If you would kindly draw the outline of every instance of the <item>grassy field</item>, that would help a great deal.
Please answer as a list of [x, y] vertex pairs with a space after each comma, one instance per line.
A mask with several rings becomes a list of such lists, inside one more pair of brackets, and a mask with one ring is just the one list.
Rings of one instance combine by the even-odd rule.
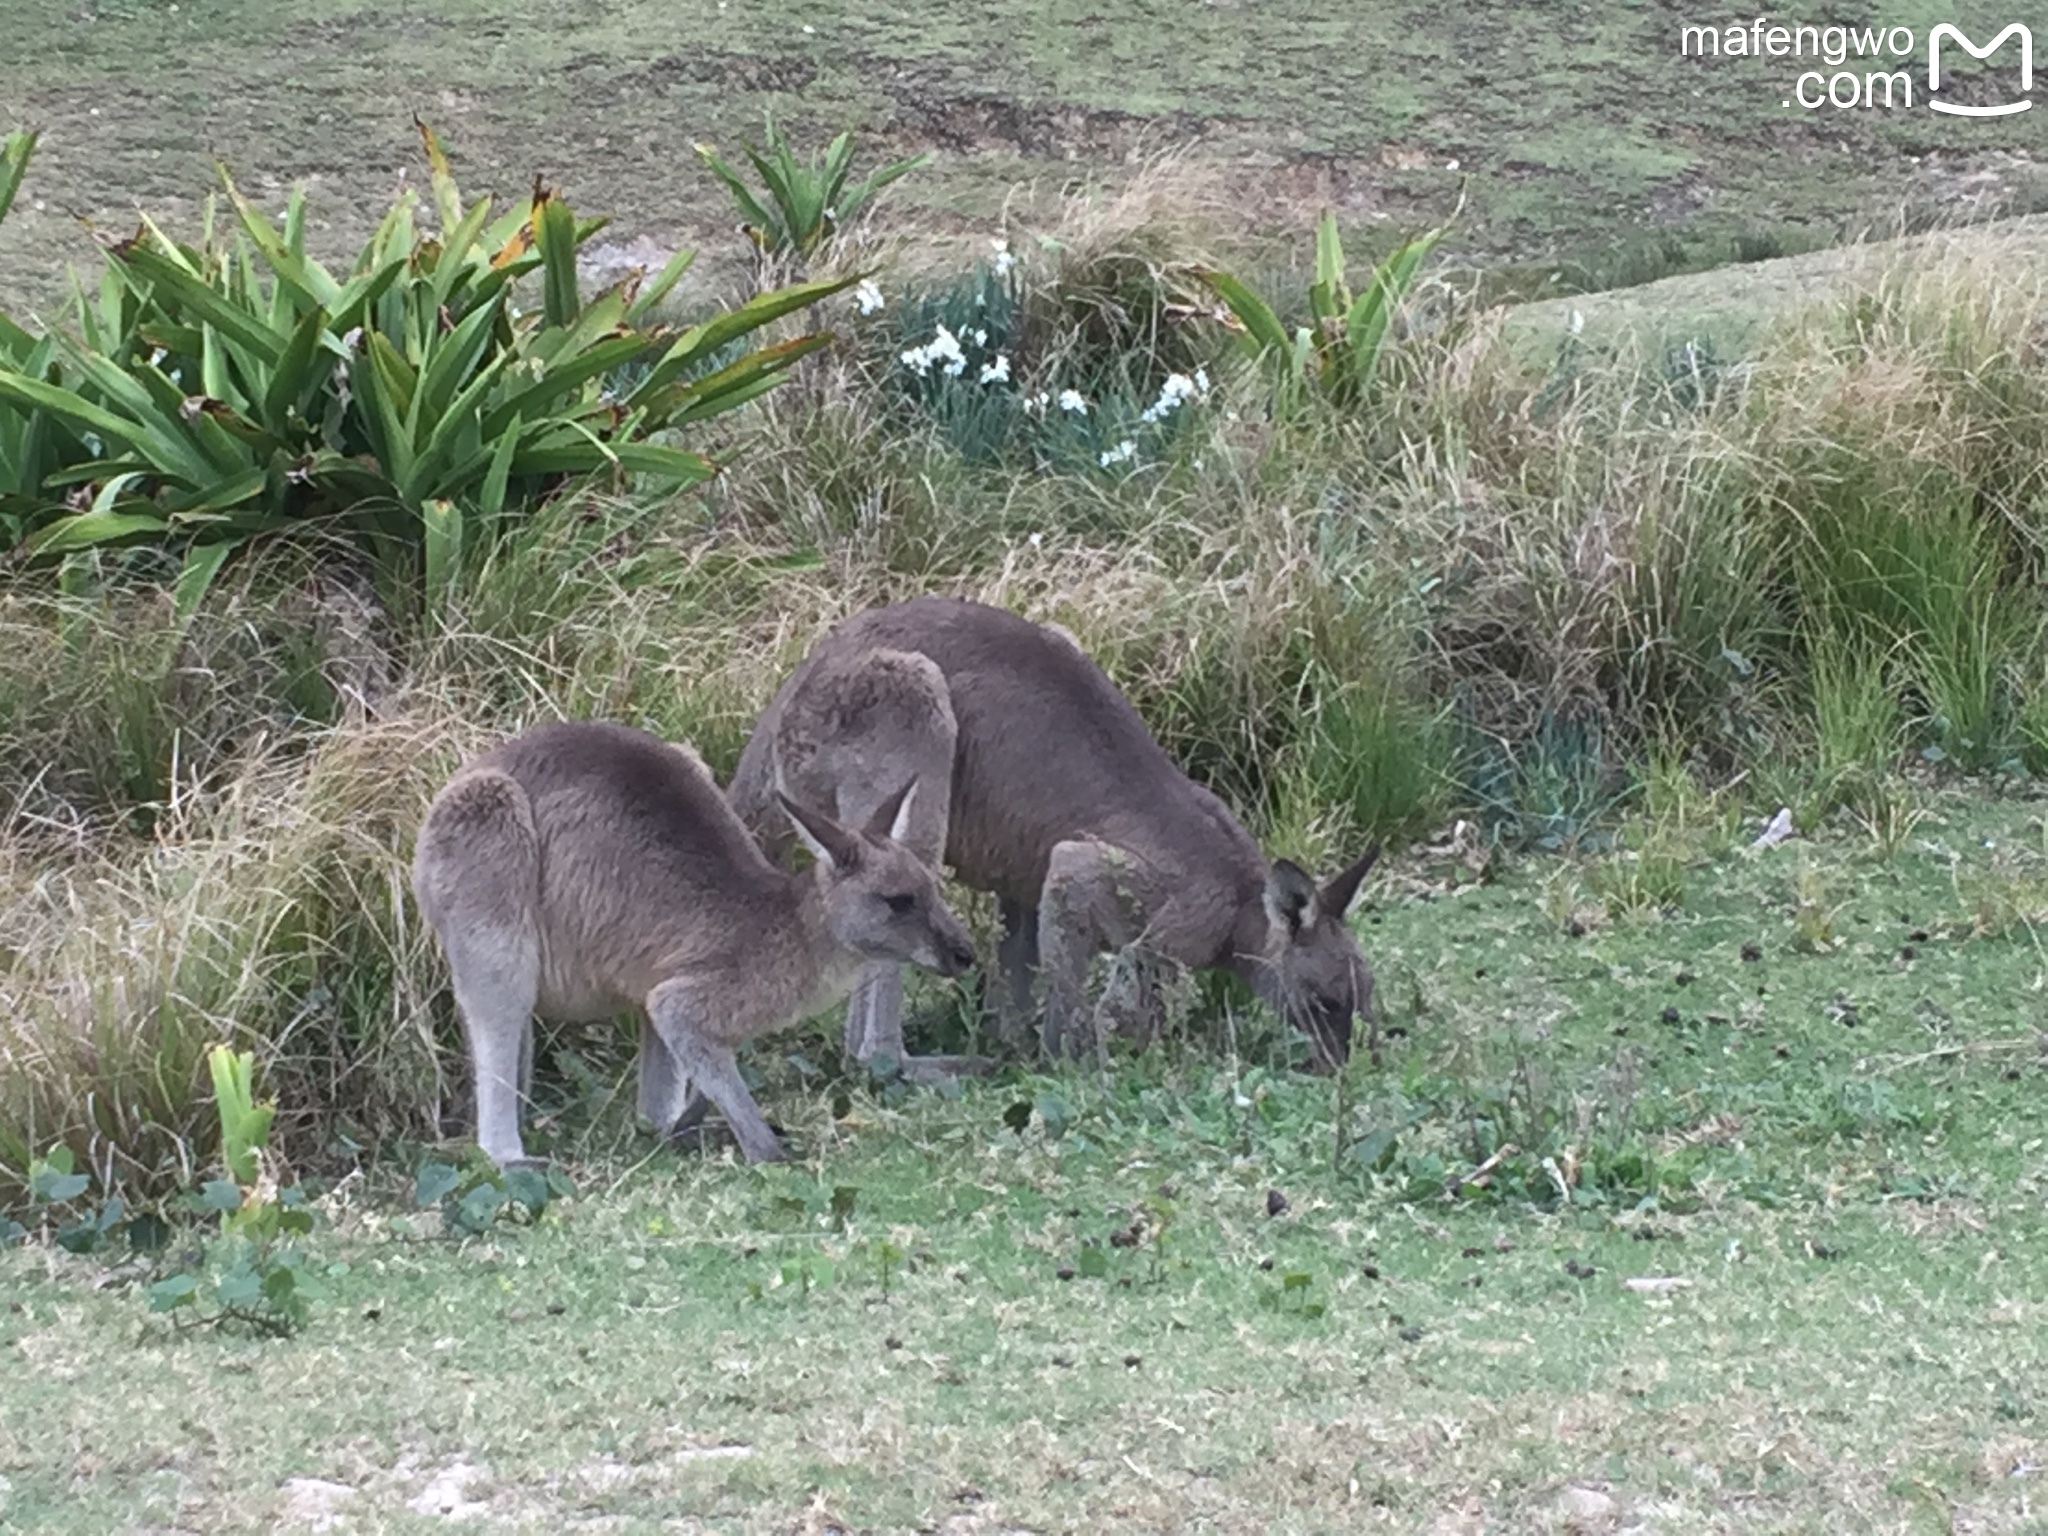
[[[913, 237], [979, 237], [1006, 209], [1044, 212], [1073, 182], [1119, 183], [1150, 155], [1183, 150], [1200, 170], [1220, 236], [1295, 243], [1324, 205], [1352, 226], [1412, 226], [1446, 214], [1469, 182], [1458, 254], [1592, 287], [1830, 243], [1848, 233], [2037, 206], [2043, 188], [2025, 118], [1965, 121], [1921, 110], [1805, 110], [1785, 105], [1795, 71], [1783, 60], [1681, 58], [1679, 27], [1716, 18], [1628, 4], [1476, 14], [1457, 8], [1214, 3], [1164, 13], [1149, 5], [817, 6], [797, 11], [712, 0], [618, 0], [567, 9], [526, 0], [452, 0], [422, 9], [332, 0], [13, 0], [7, 34], [24, 67], [0, 82], [0, 119], [48, 131], [35, 197], [0, 234], [0, 302], [51, 301], [61, 266], [91, 253], [78, 217], [125, 236], [135, 207], [188, 223], [222, 159], [245, 187], [268, 196], [305, 182], [335, 243], [357, 239], [399, 174], [419, 171], [410, 118], [418, 111], [445, 135], [469, 184], [513, 194], [538, 173], [561, 185], [577, 208], [616, 215], [620, 239], [720, 245], [731, 216], [690, 145], [758, 135], [763, 109], [779, 112], [806, 143], [855, 125], [880, 149], [936, 151], [936, 163], [899, 189], [891, 230]], [[1998, 7], [1888, 4], [1857, 20], [1927, 27], [1946, 14], [1982, 32]]]
[[[2036, 806], [1933, 791], [1896, 856], [1851, 829], [1752, 853], [1733, 818], [1704, 821], [1683, 867], [1684, 907], [1569, 932], [1574, 896], [1617, 880], [1626, 856], [1545, 862], [1482, 883], [1458, 859], [1419, 851], [1370, 883], [1361, 923], [1398, 1036], [1383, 1075], [1357, 1071], [1340, 1137], [1329, 1083], [1290, 1073], [1274, 1039], [1175, 1041], [1114, 1071], [978, 1083], [957, 1100], [800, 1078], [779, 1049], [764, 1058], [764, 1103], [798, 1141], [799, 1161], [773, 1170], [649, 1149], [552, 1073], [543, 1116], [585, 1188], [535, 1227], [440, 1241], [431, 1215], [407, 1228], [403, 1166], [344, 1178], [313, 1251], [339, 1271], [305, 1334], [286, 1345], [170, 1337], [107, 1266], [37, 1249], [0, 1255], [0, 1346], [13, 1362], [0, 1429], [0, 1518], [21, 1531], [272, 1530], [439, 1530], [450, 1506], [490, 1530], [879, 1531], [2035, 1531], [2048, 1441], [2041, 1279], [2048, 1256], [2048, 1162], [2040, 1132], [2042, 952], [2031, 925], [2048, 895], [2048, 845]], [[1450, 1195], [1503, 1142], [1551, 1159], [1569, 1203], [1531, 1156]], [[1004, 1111], [1038, 1105], [1019, 1133]]]
[[[824, 270], [874, 263], [878, 306], [844, 292], [810, 313], [839, 339], [757, 403], [680, 435], [724, 468], [687, 495], [576, 487], [435, 558], [335, 519], [254, 539], [187, 610], [168, 589], [176, 555], [146, 542], [0, 566], [0, 1530], [71, 1532], [562, 1530], [942, 1532], [2048, 1531], [2048, 1163], [2039, 1104], [2048, 1073], [2048, 300], [2037, 217], [1850, 250], [1807, 248], [2035, 205], [2025, 125], [1783, 109], [1776, 61], [1678, 62], [1678, 15], [1650, 6], [1502, 12], [1255, 5], [774, 10], [717, 0], [373, 7], [336, 0], [11, 0], [0, 118], [47, 129], [0, 244], [0, 311], [50, 304], [92, 243], [74, 215], [126, 235], [138, 204], [190, 234], [217, 155], [270, 207], [305, 181], [318, 250], [347, 252], [421, 163], [414, 111], [443, 131], [469, 194], [554, 180], [618, 242], [706, 251], [665, 312], [696, 319], [749, 278], [732, 211], [690, 145], [734, 146], [773, 107], [804, 146], [853, 125], [872, 156], [936, 151]], [[1376, 837], [1390, 848], [1354, 914], [1390, 1031], [1385, 1064], [1310, 1076], [1305, 1044], [1227, 987], [1176, 988], [1167, 1040], [1102, 1072], [1015, 1062], [954, 1095], [846, 1074], [830, 1018], [760, 1043], [746, 1062], [797, 1161], [753, 1169], [724, 1145], [660, 1149], [634, 1128], [628, 1036], [545, 1032], [530, 1137], [576, 1184], [537, 1218], [461, 1234], [415, 1182], [465, 1153], [471, 1092], [444, 969], [405, 883], [426, 799], [464, 755], [537, 719], [611, 717], [694, 743], [722, 776], [787, 669], [845, 613], [936, 589], [1064, 624], [1270, 851], [1325, 870]], [[1195, 271], [1219, 253], [1301, 320], [1308, 228], [1330, 205], [1359, 253], [1452, 209], [1469, 202], [1358, 399], [1290, 398], [1211, 321]], [[323, 1292], [290, 1338], [170, 1323], [149, 1289], [229, 1251], [186, 1205], [222, 1168], [207, 1046], [250, 1050], [277, 1157], [321, 1214], [300, 1247]], [[108, 1190], [171, 1226], [156, 1256], [65, 1248]], [[978, 1048], [969, 991], [918, 979], [913, 1047]], [[38, 530], [77, 511], [36, 485], [0, 501], [0, 528]], [[59, 1145], [92, 1176], [86, 1194], [44, 1200]], [[981, 333], [953, 377], [906, 358]], [[986, 946], [991, 903], [955, 893]]]

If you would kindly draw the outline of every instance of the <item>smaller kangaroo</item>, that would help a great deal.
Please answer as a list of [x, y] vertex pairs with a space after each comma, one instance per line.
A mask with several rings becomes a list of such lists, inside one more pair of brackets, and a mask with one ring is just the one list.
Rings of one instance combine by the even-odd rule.
[[774, 791], [780, 806], [817, 861], [800, 874], [769, 864], [694, 751], [616, 723], [576, 722], [538, 725], [464, 764], [432, 801], [418, 837], [412, 877], [417, 899], [447, 958], [475, 1074], [478, 1144], [500, 1167], [525, 1161], [518, 1106], [530, 1078], [532, 1017], [585, 1023], [640, 1011], [639, 1107], [662, 1133], [679, 1134], [715, 1103], [751, 1162], [782, 1160], [785, 1150], [735, 1068], [736, 1046], [844, 999], [867, 963], [911, 963], [956, 976], [975, 960], [969, 933], [944, 902], [933, 870], [899, 842], [918, 798], [915, 777], [881, 800], [858, 829]]
[[[1093, 953], [1127, 948], [1184, 966], [1229, 969], [1308, 1038], [1321, 1065], [1339, 1067], [1351, 1054], [1354, 1017], [1365, 1020], [1375, 1061], [1379, 1047], [1372, 975], [1344, 916], [1378, 854], [1377, 845], [1321, 885], [1291, 860], [1269, 861], [1221, 799], [1188, 778], [1155, 740], [1137, 710], [1067, 632], [988, 605], [931, 595], [853, 615], [817, 643], [761, 715], [727, 790], [735, 810], [774, 857], [788, 844], [773, 792], [784, 786], [855, 816], [909, 772], [927, 788], [904, 841], [927, 864], [949, 863], [963, 885], [996, 894], [1003, 928], [1001, 981], [993, 988], [1001, 1031], [1014, 1039], [1043, 988], [1044, 1046], [1053, 1054], [1085, 1043], [1085, 976]], [[900, 972], [883, 963], [868, 967], [848, 1011], [846, 1048], [859, 1059], [902, 1050]]]

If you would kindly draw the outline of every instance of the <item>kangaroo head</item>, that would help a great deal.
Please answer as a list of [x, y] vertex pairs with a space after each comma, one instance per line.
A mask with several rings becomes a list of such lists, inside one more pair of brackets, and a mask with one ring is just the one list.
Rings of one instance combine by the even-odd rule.
[[1350, 1055], [1354, 1017], [1373, 1018], [1373, 976], [1345, 920], [1345, 913], [1380, 851], [1376, 843], [1356, 862], [1320, 887], [1302, 868], [1286, 858], [1274, 862], [1262, 896], [1268, 929], [1262, 991], [1275, 1010], [1308, 1035], [1318, 1061], [1326, 1068], [1340, 1067]]
[[823, 899], [827, 929], [839, 944], [867, 959], [913, 963], [948, 976], [962, 974], [976, 959], [970, 934], [943, 900], [936, 874], [899, 841], [907, 827], [916, 784], [914, 778], [875, 810], [865, 827], [854, 829], [811, 807], [800, 806], [778, 787], [777, 798], [797, 833], [817, 861], [814, 876]]

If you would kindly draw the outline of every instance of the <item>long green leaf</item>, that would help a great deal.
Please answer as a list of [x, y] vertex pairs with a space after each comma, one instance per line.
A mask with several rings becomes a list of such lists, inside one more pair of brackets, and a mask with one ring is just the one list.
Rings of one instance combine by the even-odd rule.
[[494, 524], [504, 509], [512, 462], [519, 445], [522, 422], [515, 414], [507, 431], [500, 435], [477, 497], [477, 505], [487, 520]]
[[1412, 288], [1427, 257], [1445, 232], [1438, 228], [1401, 246], [1376, 268], [1366, 290], [1352, 307], [1346, 322], [1346, 344], [1350, 358], [1345, 388], [1355, 397], [1371, 386], [1386, 336], [1398, 307]]
[[471, 312], [448, 335], [437, 339], [433, 353], [422, 374], [408, 419], [412, 437], [417, 442], [423, 432], [431, 432], [455, 395], [465, 387], [490, 344], [498, 316], [498, 305], [495, 301]]
[[464, 535], [462, 510], [455, 501], [431, 497], [422, 503], [421, 513], [423, 532], [426, 593], [430, 611], [438, 612], [444, 607], [460, 566]]
[[147, 279], [160, 292], [167, 292], [198, 319], [216, 326], [222, 333], [248, 349], [265, 364], [273, 367], [288, 339], [271, 330], [264, 320], [232, 302], [159, 249], [138, 245], [113, 256]]
[[1336, 218], [1333, 212], [1326, 210], [1320, 219], [1317, 230], [1314, 278], [1309, 291], [1310, 309], [1319, 327], [1345, 313], [1351, 301], [1345, 286], [1345, 266]]
[[407, 366], [380, 333], [371, 332], [352, 374], [357, 416], [384, 475], [394, 482], [409, 472], [413, 456], [411, 444], [407, 437], [407, 418], [411, 392], [402, 375]]
[[775, 223], [774, 219], [754, 196], [751, 190], [733, 167], [729, 164], [708, 144], [699, 143], [693, 146], [696, 153], [717, 178], [726, 185], [745, 220], [765, 233]]
[[40, 136], [33, 130], [17, 130], [0, 139], [0, 220], [4, 220], [25, 177], [27, 166]]
[[652, 281], [642, 285], [627, 308], [624, 317], [626, 324], [637, 326], [643, 323], [651, 313], [673, 289], [694, 262], [696, 252], [687, 249], [677, 251]]
[[551, 197], [539, 207], [536, 239], [543, 263], [543, 306], [546, 323], [551, 326], [568, 326], [576, 317], [580, 304], [577, 286], [575, 224], [573, 213], [557, 198]]
[[451, 467], [459, 457], [483, 460], [484, 429], [480, 417], [480, 403], [494, 386], [501, 372], [511, 364], [510, 354], [501, 354], [489, 362], [440, 415], [420, 445], [417, 457], [398, 480], [399, 495], [409, 505], [415, 505], [451, 479]]
[[858, 272], [840, 278], [797, 284], [760, 294], [735, 309], [688, 329], [673, 343], [626, 402], [630, 409], [658, 392], [701, 359], [716, 352], [732, 340], [849, 287], [868, 274]]
[[840, 195], [836, 203], [840, 224], [848, 224], [857, 212], [890, 184], [927, 163], [931, 158], [929, 153], [922, 153], [893, 163], [873, 173], [847, 192]]
[[[340, 296], [341, 286], [321, 264], [306, 255], [294, 235], [281, 234], [239, 190], [223, 171], [222, 177], [242, 225], [280, 283], [298, 295], [306, 305], [330, 308]], [[273, 315], [270, 328], [274, 333], [284, 328]]]
[[0, 398], [10, 398], [30, 407], [46, 410], [110, 442], [132, 448], [163, 473], [197, 486], [213, 478], [210, 464], [193, 444], [166, 426], [140, 423], [107, 411], [74, 392], [0, 369]]
[[27, 546], [30, 555], [40, 556], [101, 546], [123, 541], [140, 534], [164, 535], [169, 525], [159, 512], [88, 511], [73, 514], [47, 526], [31, 537]]
[[1285, 354], [1290, 346], [1290, 338], [1272, 307], [1245, 284], [1226, 273], [1211, 269], [1202, 269], [1196, 274], [1217, 293], [1243, 328], [1254, 355], [1275, 351]]
[[716, 474], [716, 466], [694, 453], [649, 443], [602, 444], [593, 439], [574, 441], [559, 439], [521, 450], [514, 464], [515, 473], [590, 473], [610, 466], [672, 482], [679, 487], [698, 483]]
[[649, 418], [656, 426], [679, 427], [734, 410], [774, 387], [796, 362], [831, 343], [831, 333], [823, 331], [755, 351], [701, 379], [678, 385], [658, 402], [649, 402]]
[[557, 363], [540, 378], [495, 402], [484, 420], [485, 435], [493, 440], [516, 418], [523, 417], [534, 422], [547, 413], [548, 406], [602, 374], [642, 356], [648, 348], [645, 338], [634, 333], [598, 342], [572, 362]]
[[222, 540], [215, 542], [195, 545], [188, 549], [174, 587], [174, 613], [181, 626], [194, 613], [221, 568], [237, 546], [237, 541]]
[[326, 334], [326, 315], [317, 306], [306, 313], [270, 374], [260, 408], [263, 424], [274, 433], [285, 433], [291, 415], [305, 412], [321, 382], [332, 374], [332, 356], [323, 355], [322, 341]]

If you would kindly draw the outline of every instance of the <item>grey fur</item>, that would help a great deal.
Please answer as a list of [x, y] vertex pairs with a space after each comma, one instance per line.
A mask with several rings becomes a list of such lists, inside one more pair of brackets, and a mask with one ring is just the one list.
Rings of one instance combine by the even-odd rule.
[[[1066, 632], [984, 604], [931, 595], [853, 615], [823, 639], [785, 683], [755, 726], [727, 795], [772, 858], [786, 851], [791, 834], [771, 795], [778, 782], [849, 817], [907, 771], [929, 792], [905, 840], [924, 859], [948, 863], [965, 886], [995, 893], [1003, 925], [997, 1018], [1014, 1039], [1042, 985], [1048, 1051], [1079, 1047], [1089, 957], [1125, 946], [1196, 969], [1226, 967], [1308, 1035], [1325, 1066], [1348, 1058], [1353, 1015], [1365, 1017], [1379, 1052], [1371, 973], [1343, 917], [1378, 848], [1321, 887], [1290, 861], [1270, 862], [1221, 800], [1180, 771], [1121, 692]], [[876, 964], [862, 977], [848, 1021], [848, 1047], [857, 1057], [902, 1050], [899, 971]]]
[[954, 975], [973, 963], [971, 937], [944, 902], [930, 867], [898, 842], [925, 795], [901, 774], [858, 821], [832, 817], [768, 790], [819, 859], [813, 869], [794, 874], [767, 861], [694, 752], [622, 725], [585, 722], [539, 725], [466, 763], [433, 800], [417, 839], [414, 892], [447, 957], [476, 1076], [478, 1143], [500, 1165], [525, 1160], [518, 1110], [530, 1078], [532, 1017], [592, 1022], [637, 1009], [641, 1017], [639, 1105], [658, 1129], [671, 1135], [695, 1123], [711, 1101], [723, 1112], [749, 1161], [780, 1160], [784, 1150], [735, 1069], [736, 1046], [844, 998], [866, 964], [911, 962]]

